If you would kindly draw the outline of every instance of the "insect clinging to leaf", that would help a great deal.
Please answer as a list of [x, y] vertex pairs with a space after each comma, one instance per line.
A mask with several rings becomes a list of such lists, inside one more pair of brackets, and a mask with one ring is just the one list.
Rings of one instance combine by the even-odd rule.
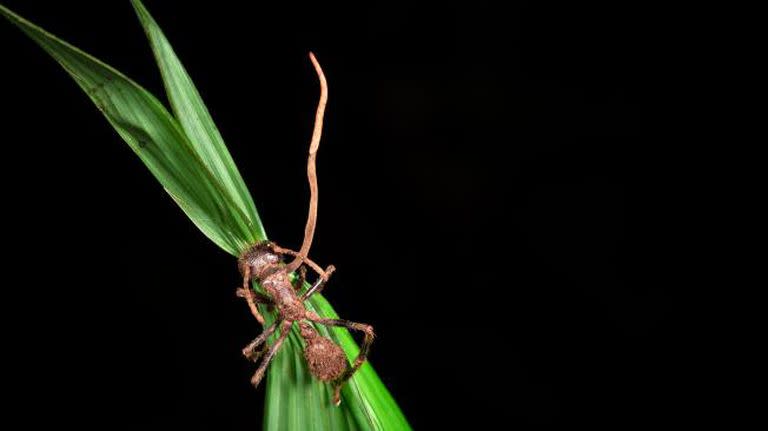
[[[237, 295], [245, 298], [254, 317], [264, 326], [264, 319], [256, 304], [263, 304], [276, 307], [278, 319], [243, 349], [243, 355], [255, 362], [262, 360], [251, 380], [253, 386], [258, 386], [272, 360], [281, 347], [294, 324], [298, 324], [301, 336], [305, 342], [304, 355], [310, 371], [319, 380], [332, 383], [334, 387], [334, 404], [339, 405], [341, 387], [360, 367], [366, 359], [374, 337], [373, 326], [340, 319], [323, 318], [305, 308], [304, 301], [322, 290], [335, 269], [332, 264], [324, 270], [307, 256], [313, 239], [317, 216], [318, 191], [316, 168], [316, 157], [322, 132], [324, 112], [327, 101], [327, 84], [323, 71], [314, 55], [310, 52], [310, 58], [319, 79], [321, 89], [307, 163], [307, 170], [311, 196], [303, 244], [298, 252], [283, 248], [269, 241], [259, 242], [246, 249], [238, 259], [238, 267], [243, 277], [242, 287], [237, 290]], [[344, 352], [336, 343], [318, 333], [311, 324], [344, 327], [364, 333], [364, 342], [354, 362], [350, 365]], [[306, 277], [306, 265], [318, 274], [317, 280], [305, 293], [300, 293]], [[267, 295], [256, 292], [250, 286], [252, 280], [258, 282]], [[277, 338], [270, 346], [266, 340], [275, 332], [279, 333]], [[293, 256], [291, 263], [282, 263], [283, 256]], [[295, 281], [291, 282], [290, 274], [299, 271]]]

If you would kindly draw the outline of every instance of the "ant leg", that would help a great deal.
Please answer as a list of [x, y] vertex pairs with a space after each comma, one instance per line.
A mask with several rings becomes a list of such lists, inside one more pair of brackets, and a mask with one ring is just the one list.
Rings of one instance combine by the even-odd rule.
[[349, 329], [361, 331], [365, 333], [364, 341], [359, 353], [352, 366], [347, 369], [334, 383], [334, 402], [337, 406], [340, 402], [340, 391], [343, 384], [350, 379], [365, 361], [370, 350], [370, 347], [375, 337], [373, 327], [369, 325], [341, 319], [328, 319], [319, 317], [316, 313], [307, 312], [307, 319], [313, 322], [328, 326], [335, 326], [344, 327]]
[[274, 302], [267, 296], [254, 291], [250, 289], [246, 289], [238, 288], [236, 291], [236, 296], [248, 300], [249, 295], [253, 303], [258, 304], [262, 304], [272, 306], [274, 305]]
[[324, 270], [317, 264], [306, 256], [303, 256], [298, 252], [278, 246], [273, 244], [272, 248], [274, 252], [284, 254], [295, 256], [303, 261], [315, 271], [321, 278], [307, 292], [302, 296], [303, 300], [307, 299], [310, 296], [320, 290], [329, 279], [331, 274], [335, 271], [335, 266], [330, 265]]
[[245, 267], [243, 277], [243, 281], [242, 288], [247, 290], [249, 287], [249, 283], [251, 279], [251, 269], [250, 265], [245, 265]]
[[298, 268], [298, 273], [297, 277], [294, 282], [293, 286], [295, 290], [299, 291], [303, 286], [304, 283], [306, 279], [306, 266], [302, 266]]
[[255, 349], [265, 343], [267, 339], [275, 330], [280, 321], [271, 324], [267, 329], [266, 329], [255, 339], [245, 347], [242, 351], [244, 356], [248, 359], [255, 362], [263, 353], [263, 349], [260, 353], [255, 353]]
[[[294, 256], [299, 259], [305, 263], [310, 267], [319, 275], [322, 277], [328, 278], [326, 272], [316, 263], [306, 256], [301, 255], [300, 253], [292, 250], [275, 245], [273, 245], [272, 248], [274, 252], [287, 255]], [[288, 270], [287, 266], [285, 270]]]
[[264, 319], [255, 304], [257, 300], [254, 296], [249, 284], [251, 279], [251, 269], [249, 265], [246, 265], [244, 270], [243, 279], [242, 289], [238, 289], [237, 294], [240, 297], [244, 297], [247, 302], [251, 312], [258, 322], [263, 326], [264, 324]]
[[252, 377], [251, 382], [255, 388], [263, 378], [263, 377], [268, 366], [283, 343], [288, 334], [293, 323], [293, 321], [285, 321], [281, 323], [280, 336], [271, 347], [270, 347], [260, 365]]
[[317, 279], [314, 285], [312, 286], [302, 295], [301, 300], [302, 302], [306, 300], [314, 294], [322, 291], [323, 287], [330, 277], [331, 274], [335, 271], [335, 267], [331, 264], [326, 270], [326, 278], [321, 277]]
[[259, 293], [255, 292], [246, 284], [246, 287], [237, 289], [236, 293], [238, 297], [245, 298], [251, 312], [258, 322], [263, 326], [264, 324], [264, 319], [259, 310], [256, 304], [259, 303], [269, 305], [273, 305], [273, 301], [268, 297]]

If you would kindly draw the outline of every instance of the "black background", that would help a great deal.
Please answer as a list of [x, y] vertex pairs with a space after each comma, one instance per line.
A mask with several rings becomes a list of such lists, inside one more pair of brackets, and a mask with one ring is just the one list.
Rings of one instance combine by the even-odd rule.
[[[271, 239], [297, 249], [301, 241], [308, 198], [305, 158], [318, 89], [306, 52], [314, 50], [329, 76], [330, 100], [319, 160], [321, 198], [318, 230], [311, 255], [322, 264], [336, 264], [338, 271], [325, 293], [342, 317], [375, 325], [378, 336], [370, 359], [415, 429], [454, 428], [464, 423], [494, 430], [532, 426], [656, 424], [674, 414], [680, 402], [677, 315], [669, 282], [657, 276], [670, 263], [671, 245], [656, 240], [665, 228], [665, 200], [675, 197], [658, 185], [659, 167], [648, 160], [665, 158], [666, 152], [647, 145], [674, 97], [665, 76], [666, 60], [653, 11], [617, 2], [521, 2], [505, 9], [486, 2], [434, 6], [393, 1], [348, 6], [298, 5], [245, 7], [239, 2], [198, 3], [148, 0], [145, 5], [159, 22], [199, 88], [252, 193]], [[0, 23], [3, 140], [6, 248], [13, 254], [5, 293], [5, 342], [14, 364], [9, 372], [23, 381], [14, 397], [39, 409], [28, 419], [109, 429], [125, 425], [142, 429], [255, 429], [260, 425], [264, 389], [254, 391], [247, 383], [252, 370], [239, 351], [260, 330], [233, 292], [239, 278], [233, 258], [218, 249], [196, 230], [71, 80], [51, 59], [7, 22]], [[163, 95], [161, 79], [129, 2], [3, 0], [4, 5], [123, 71], [157, 95]]]

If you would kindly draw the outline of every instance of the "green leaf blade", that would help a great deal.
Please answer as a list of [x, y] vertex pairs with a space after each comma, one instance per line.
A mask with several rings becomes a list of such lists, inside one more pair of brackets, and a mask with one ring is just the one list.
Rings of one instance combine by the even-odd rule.
[[18, 27], [58, 62], [86, 93], [114, 128], [194, 223], [215, 243], [230, 254], [239, 255], [240, 250], [258, 240], [250, 220], [232, 202], [232, 198], [223, 188], [192, 148], [184, 132], [177, 122], [154, 96], [121, 73], [97, 59], [56, 37], [0, 5], [0, 14]]
[[140, 0], [131, 0], [132, 4], [148, 38], [161, 73], [169, 100], [177, 119], [189, 138], [191, 144], [211, 171], [233, 198], [235, 203], [248, 218], [258, 240], [266, 240], [266, 234], [251, 196], [207, 108], [193, 82], [162, 31]]

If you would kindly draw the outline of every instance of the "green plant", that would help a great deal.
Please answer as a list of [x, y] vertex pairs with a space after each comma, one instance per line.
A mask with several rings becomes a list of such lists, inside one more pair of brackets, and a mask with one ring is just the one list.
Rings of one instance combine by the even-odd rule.
[[[1, 5], [0, 13], [25, 33], [59, 63], [86, 93], [114, 128], [197, 227], [220, 248], [236, 257], [251, 244], [267, 238], [252, 199], [209, 113], [188, 75], [159, 27], [139, 0], [131, 0], [147, 35], [162, 75], [173, 114], [154, 96], [117, 70], [47, 32]], [[410, 430], [406, 419], [370, 364], [366, 363], [343, 389], [341, 407], [332, 406], [331, 387], [312, 378], [302, 357], [302, 343], [295, 326], [287, 343], [271, 365], [267, 379], [264, 430]], [[317, 326], [317, 331], [337, 342], [351, 359], [357, 355], [358, 347], [346, 329]], [[307, 307], [324, 317], [338, 317], [330, 305], [319, 293], [308, 300]], [[273, 316], [263, 309], [268, 325]]]

